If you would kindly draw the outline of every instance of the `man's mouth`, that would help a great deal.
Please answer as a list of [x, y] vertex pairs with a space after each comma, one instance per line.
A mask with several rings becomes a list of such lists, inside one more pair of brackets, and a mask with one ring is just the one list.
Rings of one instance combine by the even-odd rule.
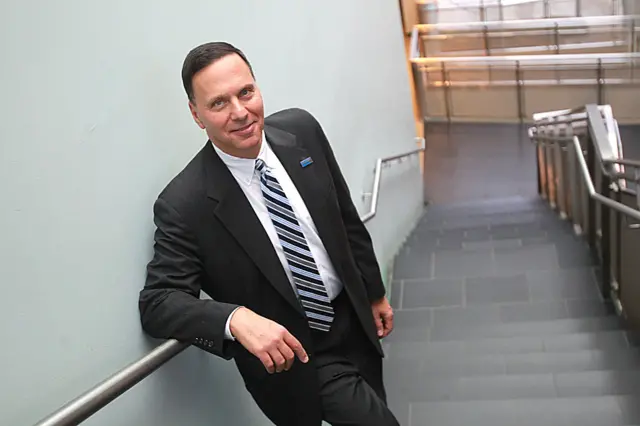
[[248, 130], [252, 127], [255, 122], [252, 122], [248, 124], [247, 125], [237, 129], [233, 130], [232, 132], [243, 132]]

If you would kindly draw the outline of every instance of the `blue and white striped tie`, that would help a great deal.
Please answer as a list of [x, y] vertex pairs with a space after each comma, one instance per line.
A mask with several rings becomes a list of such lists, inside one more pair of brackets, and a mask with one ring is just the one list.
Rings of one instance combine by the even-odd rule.
[[305, 311], [309, 325], [313, 329], [324, 331], [329, 331], [334, 317], [334, 310], [312, 254], [290, 203], [278, 181], [270, 172], [263, 160], [257, 159], [255, 167], [260, 176], [262, 192], [268, 212], [277, 233], [297, 290], [299, 299]]

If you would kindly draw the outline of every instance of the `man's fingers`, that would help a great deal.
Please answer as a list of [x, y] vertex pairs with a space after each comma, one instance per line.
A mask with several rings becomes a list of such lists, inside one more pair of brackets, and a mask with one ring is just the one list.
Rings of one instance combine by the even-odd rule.
[[285, 358], [283, 356], [277, 348], [270, 350], [269, 354], [273, 361], [275, 365], [274, 370], [278, 373], [282, 372], [284, 370], [286, 362]]
[[308, 363], [308, 356], [301, 343], [291, 334], [287, 332], [284, 337], [284, 341], [289, 348], [293, 351], [300, 361], [304, 363]]
[[292, 367], [295, 357], [295, 355], [292, 349], [288, 347], [284, 341], [283, 341], [278, 345], [278, 349], [284, 358], [285, 360], [285, 365], [284, 370], [287, 371]]
[[384, 334], [384, 329], [381, 316], [378, 312], [374, 312], [374, 317], [376, 328], [377, 329], [378, 337], [382, 337]]
[[389, 334], [393, 329], [393, 313], [392, 311], [388, 311], [383, 315], [383, 319], [385, 328], [384, 333], [385, 331], [385, 336]]
[[275, 365], [269, 353], [265, 352], [261, 354], [258, 357], [265, 367], [266, 370], [271, 374], [275, 373]]

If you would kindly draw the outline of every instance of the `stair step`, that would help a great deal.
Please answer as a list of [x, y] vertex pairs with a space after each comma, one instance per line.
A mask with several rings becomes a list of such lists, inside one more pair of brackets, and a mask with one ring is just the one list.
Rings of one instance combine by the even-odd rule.
[[456, 238], [452, 240], [446, 240], [409, 242], [394, 260], [394, 279], [456, 278], [500, 275], [504, 274], [591, 267], [596, 266], [586, 243], [574, 240], [572, 236], [555, 240], [511, 238], [507, 241], [495, 242], [488, 241], [467, 243]]
[[416, 229], [412, 235], [407, 238], [400, 254], [408, 253], [420, 249], [424, 251], [461, 250], [470, 250], [500, 248], [510, 248], [516, 246], [547, 243], [560, 243], [580, 245], [586, 245], [586, 242], [573, 234], [573, 228], [569, 226], [547, 226], [527, 224], [527, 225], [514, 225], [494, 227], [483, 226], [479, 227], [457, 229], [452, 231], [440, 231]]
[[434, 359], [447, 358], [461, 353], [469, 356], [482, 355], [518, 354], [544, 352], [550, 353], [589, 350], [604, 350], [619, 351], [630, 347], [627, 332], [620, 330], [587, 333], [577, 333], [565, 335], [546, 335], [503, 338], [490, 338], [479, 340], [468, 340], [429, 342], [385, 342], [388, 359], [410, 359], [414, 358], [427, 359]]
[[584, 372], [513, 375], [432, 377], [422, 380], [396, 381], [391, 378], [386, 381], [387, 391], [404, 400], [411, 402], [446, 401], [492, 400], [534, 398], [568, 398], [619, 395], [640, 395], [640, 370], [607, 371], [588, 371]]
[[443, 205], [432, 205], [427, 208], [425, 216], [468, 217], [492, 215], [505, 214], [520, 214], [532, 212], [550, 212], [548, 205], [538, 198], [529, 198], [531, 199], [493, 200], [488, 200], [485, 202], [479, 202], [475, 201], [463, 204]]
[[504, 400], [492, 401], [458, 401], [436, 402], [421, 402], [411, 404], [411, 419], [410, 426], [422, 426], [427, 424], [442, 426], [467, 426], [471, 425], [482, 426], [538, 426], [542, 425], [557, 426], [619, 426], [628, 425], [640, 421], [638, 416], [621, 406], [621, 401], [625, 401], [622, 397], [610, 396], [600, 397]]
[[415, 381], [428, 380], [432, 377], [514, 375], [579, 372], [588, 371], [603, 371], [607, 370], [618, 371], [640, 369], [640, 350], [635, 348], [613, 350], [590, 350], [566, 352], [534, 352], [518, 354], [501, 354], [481, 355], [451, 354], [447, 357], [433, 358], [429, 357], [417, 358], [390, 358], [385, 360], [385, 370], [393, 373], [394, 380], [409, 381]]
[[[612, 304], [603, 302], [599, 300], [581, 300], [554, 300], [534, 302], [522, 302], [447, 308], [435, 308], [432, 313], [433, 327], [452, 327], [456, 326], [477, 327], [483, 325], [490, 325], [571, 319], [608, 317], [614, 315], [615, 311]], [[399, 310], [396, 314], [396, 325], [399, 330], [406, 324], [414, 328], [419, 325], [421, 311]], [[595, 287], [595, 282], [584, 287]], [[423, 326], [429, 326], [423, 322]], [[405, 282], [405, 291], [407, 286]]]
[[495, 325], [467, 326], [469, 325], [435, 327], [428, 329], [430, 341], [469, 340], [477, 340], [486, 338], [507, 337], [514, 337], [567, 334], [604, 331], [619, 330], [625, 329], [622, 321], [616, 316], [605, 317], [570, 319], [516, 323], [510, 323]]

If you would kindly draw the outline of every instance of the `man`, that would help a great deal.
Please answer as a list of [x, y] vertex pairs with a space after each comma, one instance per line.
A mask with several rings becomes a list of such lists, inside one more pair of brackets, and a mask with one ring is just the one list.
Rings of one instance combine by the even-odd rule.
[[[323, 419], [335, 426], [349, 425], [384, 426], [399, 424], [387, 407], [382, 377], [382, 351], [379, 340], [392, 332], [393, 314], [387, 299], [369, 235], [358, 214], [323, 130], [313, 116], [299, 109], [284, 110], [265, 119], [262, 97], [245, 54], [227, 43], [208, 43], [191, 50], [183, 63], [182, 78], [194, 121], [207, 133], [209, 140], [182, 172], [162, 191], [154, 205], [156, 229], [154, 252], [139, 302], [143, 329], [154, 337], [183, 340], [224, 359], [234, 359], [247, 387], [260, 409], [278, 426], [317, 426]], [[211, 300], [199, 299], [201, 289]]]

